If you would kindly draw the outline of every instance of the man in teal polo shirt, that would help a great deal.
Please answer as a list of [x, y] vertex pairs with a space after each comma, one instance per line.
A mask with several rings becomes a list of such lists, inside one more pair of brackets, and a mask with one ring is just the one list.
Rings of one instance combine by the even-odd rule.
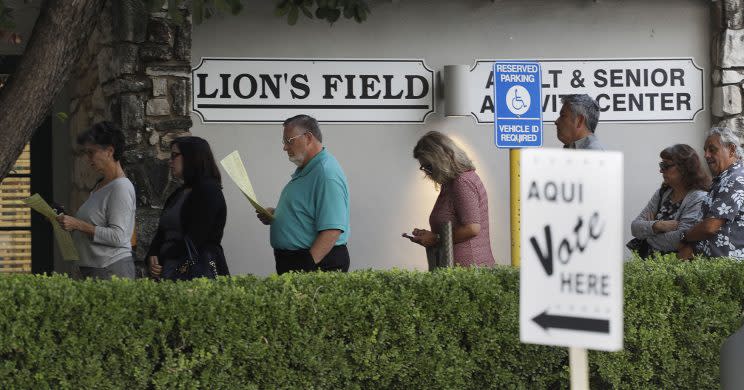
[[349, 234], [349, 195], [346, 177], [337, 160], [322, 146], [322, 136], [317, 120], [307, 115], [298, 115], [286, 120], [283, 125], [283, 149], [288, 155], [289, 160], [298, 167], [291, 176], [291, 180], [283, 189], [276, 207], [266, 209], [274, 216], [272, 220], [258, 213], [258, 218], [265, 224], [270, 226], [270, 242], [274, 250], [277, 273], [281, 274], [290, 271], [308, 271], [323, 270], [348, 271], [350, 260], [346, 245]]

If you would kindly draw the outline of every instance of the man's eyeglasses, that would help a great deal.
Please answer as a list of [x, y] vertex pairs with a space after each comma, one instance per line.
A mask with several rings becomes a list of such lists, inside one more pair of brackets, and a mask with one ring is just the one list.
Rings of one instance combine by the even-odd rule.
[[419, 168], [419, 169], [427, 174], [431, 175], [433, 170], [433, 168], [432, 164], [427, 164], [425, 165], [421, 165]]
[[665, 171], [677, 164], [673, 163], [660, 162], [659, 165], [659, 167], [661, 171]]
[[171, 160], [175, 160], [178, 157], [182, 155], [182, 153], [178, 152], [171, 152], [170, 154], [170, 158]]
[[91, 157], [97, 153], [100, 149], [99, 149], [95, 147], [88, 147], [90, 148], [85, 148], [83, 149], [83, 153], [89, 157]]
[[291, 145], [294, 139], [295, 139], [304, 135], [308, 133], [307, 131], [305, 132], [300, 134], [289, 138], [284, 138], [282, 139], [282, 143], [285, 145]]

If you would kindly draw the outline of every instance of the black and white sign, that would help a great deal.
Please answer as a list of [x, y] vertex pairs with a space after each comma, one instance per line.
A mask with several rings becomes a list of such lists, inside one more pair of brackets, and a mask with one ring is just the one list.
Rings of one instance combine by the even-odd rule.
[[[543, 121], [552, 122], [558, 117], [561, 106], [561, 96], [569, 94], [588, 94], [598, 101], [601, 111], [600, 122], [691, 122], [704, 108], [703, 70], [695, 64], [692, 58], [663, 58], [659, 59], [563, 59], [539, 60], [542, 70], [542, 99]], [[478, 60], [469, 71], [458, 67], [457, 72], [469, 72], [463, 75], [444, 77], [463, 82], [457, 85], [445, 85], [446, 96], [458, 96], [462, 102], [446, 102], [457, 108], [449, 112], [450, 115], [472, 115], [480, 123], [492, 123], [494, 116], [494, 104], [491, 92], [494, 82], [492, 67], [495, 60]]]
[[622, 270], [623, 176], [621, 153], [554, 149], [526, 149], [521, 151], [521, 204], [520, 337], [522, 342], [549, 345], [567, 346], [609, 351], [621, 350], [623, 345], [623, 274]]
[[396, 123], [423, 123], [426, 116], [434, 111], [434, 72], [427, 68], [423, 60], [411, 59], [394, 60], [330, 59], [264, 59], [242, 58], [202, 58], [201, 63], [192, 70], [193, 88], [193, 111], [199, 115], [204, 123], [225, 122], [258, 123], [283, 122], [286, 118], [299, 114], [309, 114], [324, 122], [365, 123], [391, 122]]

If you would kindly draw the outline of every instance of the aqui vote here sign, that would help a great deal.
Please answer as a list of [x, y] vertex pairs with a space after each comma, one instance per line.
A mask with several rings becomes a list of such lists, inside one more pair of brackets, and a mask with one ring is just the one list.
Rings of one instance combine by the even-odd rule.
[[538, 147], [542, 145], [541, 75], [540, 64], [536, 62], [512, 61], [498, 61], [493, 64], [494, 80], [493, 86], [494, 96], [494, 141], [497, 147], [505, 148]]
[[622, 154], [618, 152], [606, 152], [553, 149], [526, 149], [521, 152], [521, 198], [520, 340], [526, 343], [574, 347], [610, 351], [621, 350], [623, 345], [623, 225], [623, 181]]

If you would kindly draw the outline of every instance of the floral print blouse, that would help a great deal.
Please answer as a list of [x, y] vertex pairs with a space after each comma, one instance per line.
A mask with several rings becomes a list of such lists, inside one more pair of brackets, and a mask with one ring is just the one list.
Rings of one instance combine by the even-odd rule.
[[710, 191], [704, 201], [702, 206], [703, 218], [714, 218], [726, 220], [721, 228], [713, 237], [699, 242], [695, 251], [710, 257], [732, 257], [744, 259], [744, 168], [741, 162], [737, 162], [714, 178]]

